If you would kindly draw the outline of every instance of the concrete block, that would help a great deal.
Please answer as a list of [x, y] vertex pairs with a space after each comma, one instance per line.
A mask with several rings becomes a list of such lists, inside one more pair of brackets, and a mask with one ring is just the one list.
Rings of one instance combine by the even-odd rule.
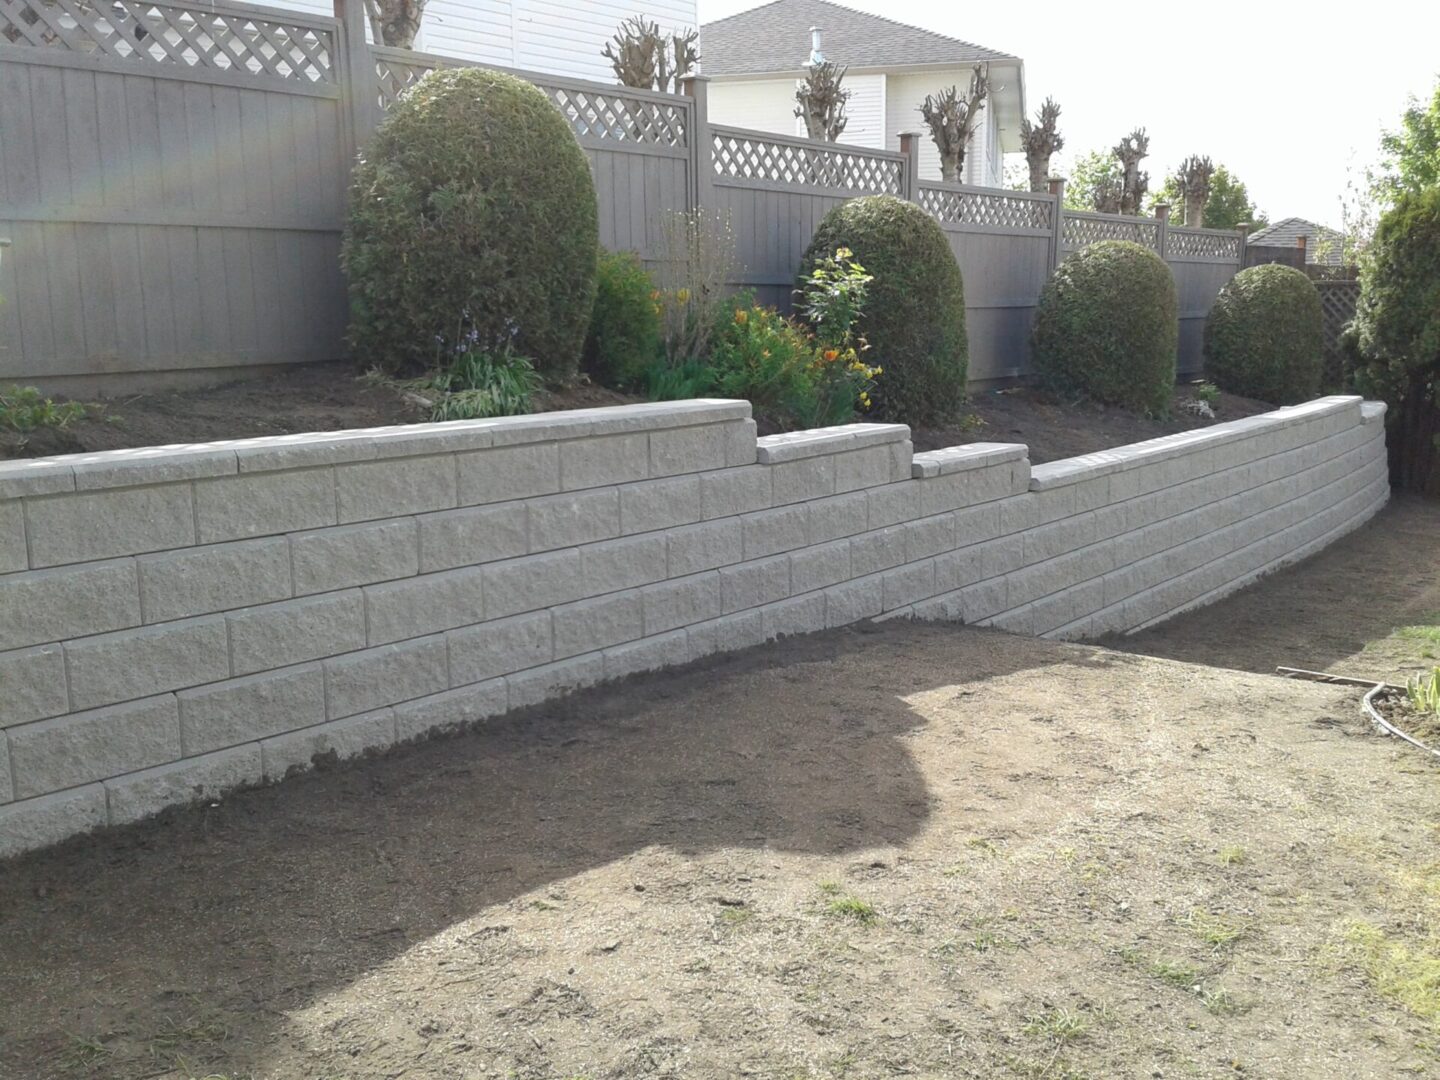
[[727, 451], [732, 429], [742, 427], [747, 421], [736, 421], [730, 423], [651, 431], [649, 438], [650, 467], [649, 476], [664, 477], [722, 468], [727, 465]]
[[781, 555], [720, 569], [721, 593], [721, 611], [727, 615], [787, 598], [790, 594], [790, 568], [788, 555]]
[[368, 645], [377, 645], [419, 637], [479, 622], [485, 618], [483, 599], [483, 570], [480, 566], [451, 570], [369, 586], [364, 589]]
[[644, 628], [646, 637], [720, 616], [720, 576], [717, 570], [701, 574], [668, 581], [645, 587], [640, 591], [644, 601]]
[[0, 501], [65, 492], [75, 491], [75, 479], [72, 467], [61, 459], [16, 459], [7, 461], [0, 461]]
[[687, 631], [690, 637], [691, 658], [730, 652], [758, 645], [764, 642], [763, 616], [758, 609], [736, 613], [689, 627]]
[[40, 568], [188, 546], [196, 542], [194, 512], [189, 484], [172, 484], [159, 486], [56, 495], [27, 500], [26, 513], [32, 567]]
[[699, 478], [701, 486], [701, 505], [702, 517], [707, 520], [727, 516], [734, 516], [769, 508], [773, 505], [773, 486], [770, 467], [750, 465], [742, 468], [731, 468], [703, 474]]
[[890, 474], [888, 478], [889, 482], [899, 482], [912, 478], [914, 455], [913, 443], [908, 440], [903, 442], [888, 444], [888, 449], [890, 457]]
[[582, 577], [581, 549], [567, 549], [486, 565], [483, 569], [486, 602], [485, 618], [492, 619], [569, 602], [590, 593], [589, 582]]
[[934, 512], [928, 511], [922, 516], [921, 504], [921, 483], [908, 481], [868, 490], [868, 522], [871, 530], [913, 520]]
[[393, 710], [388, 708], [261, 740], [262, 770], [266, 781], [273, 781], [308, 770], [320, 764], [333, 764], [392, 746], [396, 741], [396, 720]]
[[668, 577], [680, 577], [740, 562], [744, 557], [743, 526], [740, 518], [725, 518], [699, 524], [672, 529], [667, 533], [668, 553]]
[[868, 527], [868, 497], [864, 491], [856, 491], [827, 498], [813, 501], [808, 504], [808, 537], [810, 544], [821, 543], [865, 532]]
[[936, 577], [935, 585], [938, 593], [954, 592], [980, 581], [985, 577], [983, 567], [984, 545], [970, 545], [937, 555], [934, 560]]
[[187, 755], [202, 753], [321, 723], [326, 719], [325, 681], [321, 665], [312, 663], [230, 680], [178, 693], [180, 737]]
[[289, 543], [283, 536], [214, 545], [142, 557], [137, 560], [141, 606], [146, 623], [158, 623], [286, 599], [293, 595]]
[[457, 504], [457, 469], [454, 455], [445, 454], [340, 465], [334, 467], [339, 519], [341, 524], [454, 508]]
[[328, 719], [336, 719], [365, 712], [436, 693], [449, 688], [445, 636], [437, 636], [373, 648], [324, 661]]
[[15, 777], [15, 798], [35, 797], [176, 760], [183, 754], [176, 700], [171, 694], [103, 709], [70, 714], [9, 729], [9, 750]]
[[221, 680], [230, 676], [227, 636], [224, 616], [211, 616], [106, 634], [70, 642], [64, 646], [73, 709], [86, 709]]
[[180, 446], [151, 446], [82, 454], [69, 458], [74, 473], [76, 490], [95, 490], [186, 481], [200, 478], [234, 474], [239, 470], [234, 449], [190, 449]]
[[[887, 485], [898, 480], [903, 482], [909, 478], [908, 455], [896, 455], [897, 448], [903, 452], [904, 444], [884, 444], [845, 452], [834, 456], [835, 492], [846, 492]], [[896, 476], [895, 460], [897, 456], [906, 456], [907, 469], [902, 475]]]
[[790, 554], [791, 591], [797, 595], [830, 586], [851, 578], [850, 543], [848, 539], [804, 548]]
[[572, 658], [529, 670], [507, 678], [510, 708], [515, 709], [531, 706], [559, 698], [582, 688], [598, 684], [605, 679], [605, 662], [602, 655], [591, 654]]
[[807, 530], [808, 508], [804, 505], [793, 505], [742, 515], [744, 534], [744, 557], [748, 560], [775, 554], [804, 546], [807, 542]]
[[626, 535], [655, 531], [701, 521], [701, 478], [697, 476], [677, 476], [669, 478], [624, 485], [620, 489], [620, 516], [621, 534]]
[[530, 551], [537, 552], [576, 546], [620, 536], [620, 497], [617, 488], [611, 487], [597, 490], [588, 490], [538, 498], [528, 501]]
[[363, 649], [367, 645], [364, 596], [358, 589], [303, 598], [229, 613], [226, 617], [230, 640], [231, 668], [233, 675], [244, 675]]
[[826, 598], [824, 593], [814, 593], [767, 606], [761, 610], [764, 636], [768, 640], [783, 636], [808, 633], [824, 629], [826, 622]]
[[169, 807], [216, 800], [236, 789], [259, 784], [263, 778], [260, 747], [256, 742], [111, 779], [104, 781], [111, 825], [118, 825], [140, 820]]
[[10, 802], [14, 797], [8, 737], [3, 729], [0, 729], [0, 804]]
[[422, 515], [417, 518], [419, 533], [419, 572], [430, 572], [510, 558], [526, 554], [529, 549], [527, 531], [528, 517], [525, 502], [508, 502]]
[[927, 516], [1021, 494], [1027, 490], [1029, 482], [1029, 462], [1023, 460], [1009, 461], [954, 473], [942, 473], [919, 481], [921, 513]]
[[663, 532], [587, 545], [580, 550], [580, 577], [589, 593], [600, 594], [640, 586], [664, 579], [667, 573], [668, 541]]
[[414, 518], [402, 518], [298, 533], [289, 537], [296, 595], [336, 591], [362, 585], [412, 576], [420, 570], [418, 547], [419, 526]]
[[826, 627], [830, 628], [848, 625], [880, 615], [884, 609], [883, 596], [883, 580], [881, 575], [873, 575], [843, 583], [826, 590]]
[[595, 437], [560, 443], [560, 466], [561, 490], [566, 491], [643, 480], [649, 476], [649, 434], [638, 433]]
[[639, 593], [633, 590], [586, 600], [552, 609], [556, 660], [632, 641], [644, 634], [643, 602]]
[[726, 463], [727, 467], [750, 466], [758, 461], [757, 424], [753, 419], [746, 419], [738, 423], [727, 425]]
[[851, 538], [851, 564], [853, 576], [860, 577], [879, 572], [901, 564], [906, 560], [906, 534], [904, 526], [897, 525], [870, 532]]
[[505, 678], [496, 679], [469, 685], [395, 706], [396, 738], [402, 743], [449, 731], [463, 730], [506, 711], [508, 707], [508, 691]]
[[69, 706], [63, 647], [57, 644], [0, 653], [0, 729], [68, 712]]
[[5, 858], [48, 845], [104, 825], [108, 820], [105, 790], [99, 783], [0, 806], [0, 858]]
[[260, 473], [195, 481], [196, 542], [203, 544], [304, 530], [336, 524], [334, 477], [329, 467], [274, 473]]
[[452, 687], [473, 684], [548, 663], [555, 657], [552, 633], [552, 616], [548, 610], [496, 620], [448, 633], [447, 638]]
[[960, 620], [966, 624], [975, 625], [1005, 609], [1008, 605], [1008, 579], [1004, 577], [982, 581], [961, 589], [958, 595], [958, 608]]
[[26, 569], [28, 565], [28, 558], [23, 519], [22, 504], [19, 500], [0, 502], [0, 574], [6, 574]]
[[134, 560], [123, 559], [0, 576], [0, 651], [137, 626], [140, 622], [140, 606]]
[[936, 577], [934, 560], [926, 560], [887, 571], [883, 576], [883, 605], [885, 611], [893, 611], [930, 597], [936, 594], [935, 581]]
[[952, 550], [956, 547], [956, 518], [953, 512], [915, 520], [903, 526], [906, 536], [906, 561], [916, 561]]
[[501, 447], [457, 454], [459, 504], [465, 506], [492, 503], [559, 492], [559, 447], [554, 442], [535, 445]]
[[[1023, 444], [980, 442], [913, 454], [911, 476], [918, 478], [929, 478], [987, 468], [997, 465], [1024, 462], [1028, 456], [1028, 448]], [[1053, 465], [1041, 467], [1046, 470], [1053, 470], [1062, 466]]]
[[1094, 513], [1084, 513], [1024, 531], [1016, 539], [1023, 541], [1023, 558], [1026, 565], [1060, 556], [1093, 543], [1097, 540]]
[[816, 499], [836, 494], [836, 458], [832, 456], [820, 456], [782, 462], [772, 466], [773, 501], [777, 506]]
[[961, 547], [994, 539], [1002, 535], [1002, 507], [1006, 504], [1002, 501], [996, 501], [965, 508], [954, 512], [956, 531], [956, 547]]
[[605, 679], [615, 679], [638, 673], [686, 664], [691, 658], [689, 635], [686, 629], [680, 629], [605, 650], [604, 657]]

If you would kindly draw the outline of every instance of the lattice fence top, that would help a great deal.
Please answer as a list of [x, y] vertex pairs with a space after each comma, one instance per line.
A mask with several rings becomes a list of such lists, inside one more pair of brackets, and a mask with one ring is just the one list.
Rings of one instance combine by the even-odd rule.
[[280, 18], [277, 12], [260, 14], [220, 6], [198, 6], [125, 0], [96, 4], [89, 0], [0, 0], [0, 42], [132, 61], [255, 74], [308, 83], [335, 83], [334, 31]]
[[712, 161], [718, 177], [815, 186], [868, 194], [901, 194], [903, 190], [902, 163], [899, 158], [839, 145], [823, 146], [769, 137], [762, 134], [714, 128]]
[[1337, 336], [1341, 328], [1354, 317], [1360, 293], [1360, 282], [1353, 280], [1338, 280], [1336, 281], [1318, 281], [1314, 282], [1321, 299], [1323, 316], [1328, 338], [1332, 332]]
[[[531, 81], [548, 96], [567, 119], [578, 136], [614, 142], [624, 142], [681, 149], [687, 147], [689, 104], [685, 99], [665, 101], [640, 96], [618, 86], [614, 89], [559, 83], [552, 85], [530, 76]], [[442, 67], [477, 66], [459, 61], [437, 61], [418, 56], [401, 57], [388, 52], [375, 55], [378, 99], [382, 109], [387, 109], [427, 74]]]
[[1052, 230], [1053, 202], [1045, 197], [1033, 197], [1018, 193], [980, 192], [921, 185], [918, 192], [920, 205], [943, 223], [989, 226], [1046, 232]]
[[1062, 245], [1066, 248], [1080, 248], [1103, 240], [1123, 240], [1137, 243], [1158, 251], [1158, 223], [1154, 220], [1113, 216], [1085, 215], [1067, 212], [1062, 215]]
[[1242, 246], [1239, 234], [1173, 227], [1167, 231], [1166, 256], [1238, 260], [1241, 256]]

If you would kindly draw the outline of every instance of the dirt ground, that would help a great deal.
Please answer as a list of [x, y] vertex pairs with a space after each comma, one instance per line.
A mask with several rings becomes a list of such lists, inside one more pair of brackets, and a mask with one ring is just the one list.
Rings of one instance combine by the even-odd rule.
[[[270, 376], [201, 389], [135, 395], [93, 402], [100, 407], [62, 429], [46, 428], [22, 435], [0, 430], [0, 458], [50, 455], [410, 423], [425, 419], [424, 410], [391, 387], [358, 378], [349, 364], [307, 365]], [[1206, 421], [1182, 411], [1178, 405], [1194, 397], [1192, 386], [1177, 388], [1175, 409], [1169, 420], [1157, 421], [1108, 407], [1062, 402], [1032, 387], [976, 394], [966, 410], [966, 422], [947, 428], [915, 432], [916, 449], [925, 450], [977, 441], [1027, 442], [1037, 463], [1108, 448], [1268, 410], [1270, 405], [1223, 394], [1216, 420]], [[543, 392], [535, 404], [538, 411], [622, 404], [640, 399], [583, 382], [572, 388]]]
[[[268, 1080], [695, 1077], [826, 1078], [1390, 1077], [1440, 1074], [1440, 771], [1421, 754], [1367, 730], [1352, 690], [1081, 645], [1056, 644], [960, 627], [890, 624], [826, 633], [588, 692], [452, 739], [423, 744], [23, 858], [0, 868], [0, 1075], [8, 1079], [253, 1077]], [[1387, 568], [1438, 581], [1435, 505], [1399, 503], [1343, 547], [1213, 609], [1213, 628], [1141, 638], [1134, 646], [1221, 658], [1218, 628], [1266, 589], [1299, 600], [1327, 581], [1326, 606], [1285, 609], [1276, 599], [1230, 619], [1230, 666], [1264, 667], [1271, 659], [1349, 662], [1369, 627], [1386, 630], [1430, 602], [1426, 590], [1376, 592]], [[1338, 572], [1367, 553], [1393, 551], [1368, 579]]]

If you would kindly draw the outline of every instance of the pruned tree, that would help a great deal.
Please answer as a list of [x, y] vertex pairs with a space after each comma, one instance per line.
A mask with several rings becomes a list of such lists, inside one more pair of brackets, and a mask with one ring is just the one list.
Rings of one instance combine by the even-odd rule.
[[1053, 99], [1047, 97], [1037, 115], [1038, 123], [1032, 124], [1028, 118], [1022, 118], [1020, 127], [1021, 141], [1029, 171], [1029, 191], [1038, 193], [1046, 191], [1052, 155], [1064, 148], [1064, 140], [1058, 129], [1057, 124], [1061, 109]]
[[1098, 213], [1117, 214], [1121, 212], [1123, 189], [1123, 179], [1119, 176], [1108, 173], [1096, 175], [1093, 186], [1093, 209]]
[[1205, 207], [1210, 195], [1211, 182], [1215, 172], [1215, 168], [1209, 156], [1192, 155], [1183, 161], [1175, 177], [1176, 184], [1184, 201], [1184, 226], [1194, 228], [1202, 227]]
[[804, 120], [809, 139], [831, 142], [838, 140], [848, 122], [845, 110], [852, 91], [842, 86], [846, 70], [829, 61], [811, 64], [805, 79], [798, 83], [795, 96], [797, 104], [793, 115]]
[[426, 0], [365, 0], [365, 8], [370, 24], [373, 40], [386, 46], [400, 48], [411, 48], [422, 24]]
[[975, 65], [966, 96], [960, 97], [957, 86], [952, 86], [935, 95], [927, 95], [920, 110], [940, 154], [942, 180], [958, 183], [969, 142], [979, 122], [980, 114], [990, 89], [987, 70], [984, 65]]
[[1118, 213], [1135, 216], [1140, 213], [1144, 194], [1148, 189], [1148, 173], [1142, 174], [1138, 165], [1148, 154], [1149, 137], [1142, 126], [1125, 137], [1115, 146], [1112, 152], [1122, 166], [1122, 187]]
[[650, 89], [668, 93], [678, 91], [681, 81], [693, 73], [700, 59], [696, 46], [699, 34], [693, 30], [678, 31], [669, 35], [664, 34], [656, 23], [637, 15], [622, 22], [612, 40], [603, 47], [600, 54], [610, 61], [617, 78], [623, 85], [639, 89]]

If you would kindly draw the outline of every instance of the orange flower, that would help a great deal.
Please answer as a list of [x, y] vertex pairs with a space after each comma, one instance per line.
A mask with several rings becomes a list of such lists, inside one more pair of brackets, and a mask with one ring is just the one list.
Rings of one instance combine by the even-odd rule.
[[834, 349], [826, 349], [822, 355], [823, 359], [827, 362], [832, 362], [838, 358], [838, 350]]
[[737, 325], [745, 325], [748, 321], [748, 312], [743, 309], [737, 309], [734, 314], [734, 320]]

